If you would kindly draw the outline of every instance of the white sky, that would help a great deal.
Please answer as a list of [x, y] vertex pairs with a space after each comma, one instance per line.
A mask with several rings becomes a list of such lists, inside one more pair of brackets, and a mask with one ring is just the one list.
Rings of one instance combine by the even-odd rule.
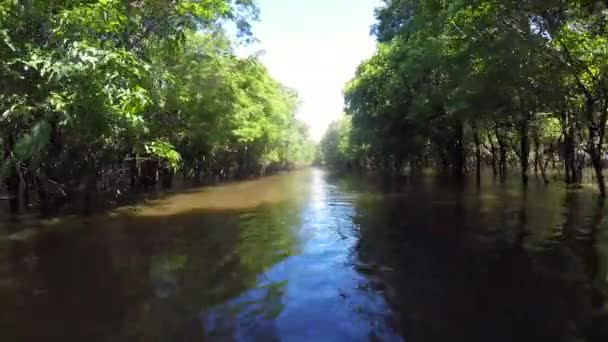
[[319, 141], [329, 124], [341, 115], [344, 105], [342, 91], [346, 82], [352, 78], [359, 63], [372, 55], [375, 49], [375, 40], [369, 35], [370, 27], [374, 23], [373, 9], [379, 5], [379, 0], [257, 0], [261, 10], [261, 21], [254, 25], [253, 33], [261, 42], [249, 47], [250, 51], [263, 50], [265, 54], [260, 58], [268, 68], [272, 76], [287, 86], [298, 90], [301, 103], [297, 116], [310, 126], [313, 139]]

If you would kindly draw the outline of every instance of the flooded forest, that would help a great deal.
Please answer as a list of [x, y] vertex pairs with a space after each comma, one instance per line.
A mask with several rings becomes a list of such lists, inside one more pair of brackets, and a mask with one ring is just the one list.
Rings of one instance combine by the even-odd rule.
[[[317, 143], [300, 112], [300, 94], [274, 77], [261, 53], [243, 54], [241, 49], [257, 42], [255, 27], [264, 8], [255, 0], [0, 0], [0, 341], [523, 341], [608, 342], [608, 225], [606, 195], [608, 96], [608, 5], [607, 1], [559, 0], [378, 0], [369, 34], [375, 39], [375, 53], [361, 62], [343, 90], [344, 112]], [[339, 16], [350, 16], [346, 6]]]

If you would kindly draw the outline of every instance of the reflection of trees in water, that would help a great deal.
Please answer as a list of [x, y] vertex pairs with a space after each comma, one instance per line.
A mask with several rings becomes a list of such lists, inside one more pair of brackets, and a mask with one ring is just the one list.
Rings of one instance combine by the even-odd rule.
[[[418, 188], [400, 185], [384, 179], [359, 184], [356, 176], [336, 179], [339, 191], [356, 194], [354, 225], [358, 240], [354, 249], [355, 268], [363, 278], [356, 295], [344, 292], [344, 302], [354, 303], [367, 293], [373, 299], [380, 293], [391, 308], [385, 312], [369, 305], [355, 309], [373, 328], [369, 339], [383, 339], [382, 331], [394, 326], [409, 341], [469, 340], [475, 341], [557, 341], [576, 336], [588, 341], [606, 341], [602, 331], [608, 270], [608, 228], [603, 214], [607, 208], [582, 193], [548, 193], [531, 187], [525, 198], [511, 189], [484, 189], [477, 191], [426, 184]], [[291, 228], [299, 225], [300, 204], [291, 202], [241, 211], [219, 211], [199, 210], [166, 217], [124, 217], [87, 223], [93, 227], [48, 232], [29, 242], [8, 242], [10, 268], [3, 271], [19, 282], [11, 288], [0, 286], [1, 341], [76, 340], [103, 341], [185, 341], [241, 337], [269, 341], [279, 339], [272, 320], [280, 314], [284, 304], [286, 281], [261, 278], [262, 273], [297, 251], [296, 237]]]
[[[384, 196], [376, 197], [362, 196], [356, 205], [356, 222], [360, 235], [356, 251], [359, 261], [368, 265], [370, 284], [369, 291], [383, 293], [393, 312], [394, 325], [408, 341], [468, 340], [473, 341], [556, 341], [582, 337], [589, 341], [604, 341], [605, 335], [598, 339], [601, 322], [590, 318], [598, 303], [604, 303], [603, 295], [598, 301], [598, 289], [606, 284], [606, 259], [598, 265], [597, 251], [607, 250], [606, 240], [600, 243], [597, 237], [605, 209], [583, 193], [577, 194], [587, 202], [575, 204], [569, 196], [561, 206], [554, 198], [541, 202], [543, 196], [555, 196], [549, 193], [520, 194], [504, 200], [496, 199], [490, 205], [461, 194], [432, 192], [409, 189], [414, 195], [398, 197]], [[545, 227], [560, 216], [563, 223], [562, 242], [555, 240], [554, 227]], [[551, 206], [540, 207], [543, 202]]]
[[208, 337], [218, 339], [234, 338], [239, 340], [245, 337], [250, 340], [255, 340], [272, 341], [279, 340], [276, 333], [273, 321], [279, 316], [284, 306], [282, 301], [288, 281], [280, 281], [282, 282], [268, 283], [249, 290], [245, 295], [213, 308], [206, 312], [202, 318], [206, 327]]
[[606, 208], [605, 200], [586, 201], [579, 193], [568, 193], [564, 204], [565, 212], [565, 218], [559, 251], [564, 255], [571, 255], [574, 265], [570, 270], [570, 279], [577, 281], [579, 286], [584, 289], [579, 292], [580, 300], [581, 314], [578, 318], [579, 333], [590, 341], [603, 341], [608, 339], [608, 309], [606, 300], [608, 281], [608, 261], [606, 253], [608, 242], [605, 238], [608, 228], [605, 213]]
[[[161, 330], [150, 336], [181, 330], [180, 325], [184, 317], [196, 318], [198, 328], [208, 336], [231, 336], [239, 326], [235, 324], [214, 324], [218, 322], [237, 322], [247, 324], [262, 322], [272, 315], [278, 315], [282, 307], [281, 301], [283, 284], [259, 284], [257, 276], [292, 253], [296, 245], [292, 229], [298, 219], [289, 203], [281, 205], [257, 208], [243, 212], [199, 213], [192, 215], [193, 221], [181, 222], [170, 219], [174, 226], [190, 227], [180, 232], [173, 245], [165, 249], [164, 253], [174, 259], [188, 258], [179, 270], [174, 270], [172, 276], [164, 276], [177, 278], [178, 288], [175, 295], [165, 300], [155, 298], [150, 301], [149, 307], [160, 307], [151, 314], [142, 314], [136, 330], [146, 332], [157, 327]], [[253, 293], [262, 294], [233, 305], [230, 300], [244, 293]], [[217, 319], [213, 322], [207, 316], [215, 315]], [[173, 326], [167, 327], [173, 321]]]
[[[26, 245], [11, 245], [17, 255], [32, 254], [37, 265], [24, 270], [23, 257], [15, 257], [14, 263], [21, 268], [9, 271], [22, 282], [20, 296], [2, 308], [16, 317], [10, 322], [20, 322], [0, 332], [1, 340], [45, 340], [52, 336], [55, 340], [132, 341], [202, 340], [207, 333], [200, 312], [216, 307], [252, 289], [265, 294], [234, 307], [230, 316], [251, 322], [262, 321], [280, 312], [284, 284], [258, 284], [258, 275], [292, 253], [295, 247], [294, 233], [291, 228], [298, 223], [296, 203], [285, 203], [280, 205], [256, 208], [245, 211], [194, 211], [168, 217], [120, 217], [87, 224], [95, 226], [43, 234]], [[0, 287], [0, 298], [9, 291]], [[43, 292], [32, 295], [39, 287]]]

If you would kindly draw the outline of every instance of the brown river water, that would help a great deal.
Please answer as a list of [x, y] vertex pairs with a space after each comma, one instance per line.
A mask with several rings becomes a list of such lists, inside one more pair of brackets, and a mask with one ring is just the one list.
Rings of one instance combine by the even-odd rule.
[[607, 207], [590, 190], [566, 191], [560, 183], [547, 187], [534, 181], [525, 192], [515, 180], [499, 185], [486, 177], [481, 187], [429, 176], [414, 179], [375, 175], [338, 174], [316, 169], [308, 169], [257, 180], [209, 188], [194, 189], [90, 218], [69, 217], [50, 221], [28, 221], [16, 227], [0, 226], [0, 341], [423, 341], [608, 341], [608, 224]]

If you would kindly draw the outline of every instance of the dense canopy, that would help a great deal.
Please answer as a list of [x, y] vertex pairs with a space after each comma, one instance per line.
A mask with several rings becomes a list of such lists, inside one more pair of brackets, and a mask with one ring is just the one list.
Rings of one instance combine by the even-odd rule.
[[9, 193], [13, 213], [30, 202], [29, 193], [35, 191], [44, 212], [54, 203], [81, 198], [87, 202], [93, 193], [117, 196], [125, 190], [154, 185], [158, 181], [170, 187], [173, 173], [179, 171], [188, 178], [242, 178], [291, 167], [312, 157], [307, 128], [295, 119], [298, 94], [275, 81], [256, 57], [240, 58], [234, 51], [235, 44], [245, 44], [253, 40], [249, 23], [257, 19], [258, 9], [251, 0], [168, 1], [164, 0], [83, 0], [79, 1], [7, 0], [0, 5], [0, 176]]
[[603, 196], [606, 192], [602, 170], [606, 159], [605, 134], [608, 111], [608, 11], [605, 1], [539, 0], [385, 0], [376, 12], [377, 23], [371, 30], [379, 42], [374, 56], [360, 65], [355, 76], [345, 88], [346, 111], [353, 123], [347, 132], [336, 133], [335, 129], [348, 127], [342, 124], [332, 126], [325, 140], [332, 140], [332, 135], [348, 136], [350, 147], [337, 150], [327, 147], [330, 163], [370, 168], [413, 169], [430, 166], [450, 170], [461, 176], [475, 164], [478, 176], [484, 165], [492, 165], [495, 174], [504, 175], [510, 166], [517, 166], [525, 184], [532, 166], [549, 182], [548, 168], [562, 175], [568, 184], [581, 184], [586, 165], [595, 169], [592, 176]]

